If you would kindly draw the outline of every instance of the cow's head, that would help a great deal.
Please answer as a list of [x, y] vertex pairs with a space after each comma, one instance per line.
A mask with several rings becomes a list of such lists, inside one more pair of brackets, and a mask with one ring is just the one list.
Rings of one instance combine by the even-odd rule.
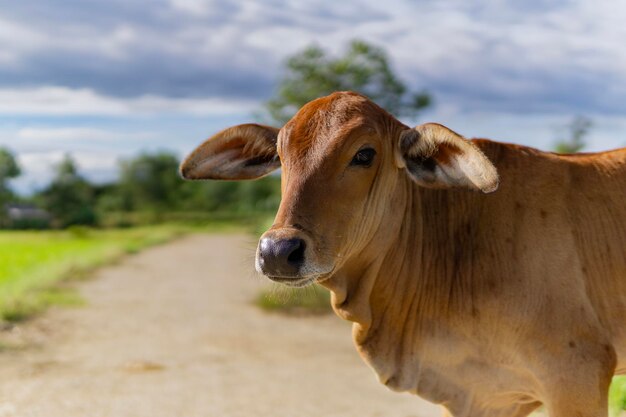
[[301, 286], [330, 277], [351, 259], [365, 259], [376, 255], [374, 247], [385, 247], [382, 241], [393, 239], [395, 225], [399, 225], [406, 214], [406, 200], [416, 185], [439, 188], [460, 187], [486, 192], [494, 191], [499, 183], [496, 169], [477, 147], [454, 132], [439, 124], [426, 124], [410, 129], [364, 96], [343, 91], [307, 103], [282, 129], [253, 124], [234, 126], [215, 135], [199, 146], [181, 165], [181, 175], [188, 179], [214, 179], [237, 180], [258, 178], [282, 167], [282, 200], [273, 226], [261, 236], [256, 255], [256, 270], [276, 281], [294, 286]]

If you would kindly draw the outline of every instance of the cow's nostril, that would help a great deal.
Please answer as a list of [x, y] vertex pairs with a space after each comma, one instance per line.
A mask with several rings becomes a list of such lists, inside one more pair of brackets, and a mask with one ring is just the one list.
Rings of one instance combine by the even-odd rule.
[[304, 261], [305, 245], [306, 247], [304, 240], [298, 239], [296, 243], [292, 252], [288, 255], [287, 260], [289, 263], [300, 266]]

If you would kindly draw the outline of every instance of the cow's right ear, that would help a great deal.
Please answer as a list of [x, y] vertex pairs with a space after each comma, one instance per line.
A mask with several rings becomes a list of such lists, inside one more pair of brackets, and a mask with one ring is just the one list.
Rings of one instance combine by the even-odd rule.
[[276, 149], [276, 142], [279, 129], [256, 124], [242, 124], [224, 130], [211, 137], [194, 150], [182, 163], [180, 167], [181, 176], [186, 179], [198, 180], [205, 179], [239, 180], [260, 178], [280, 167], [280, 162]]

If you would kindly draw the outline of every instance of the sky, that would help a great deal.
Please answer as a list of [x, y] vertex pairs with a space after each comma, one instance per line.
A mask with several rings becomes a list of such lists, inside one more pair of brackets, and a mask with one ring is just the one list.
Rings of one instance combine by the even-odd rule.
[[548, 149], [565, 134], [568, 122], [576, 115], [584, 115], [594, 120], [586, 150], [593, 151], [626, 146], [626, 3], [600, 0], [582, 2], [554, 0], [505, 1], [425, 0], [355, 0], [348, 2], [317, 0], [218, 1], [214, 0], [0, 0], [0, 144], [15, 152], [25, 174], [12, 184], [22, 194], [41, 188], [50, 180], [54, 165], [68, 152], [74, 156], [83, 174], [95, 182], [114, 180], [118, 162], [144, 151], [168, 150], [182, 156], [214, 132], [235, 124], [255, 121], [255, 114], [274, 93], [286, 58], [312, 43], [339, 55], [351, 39], [358, 38], [385, 48], [396, 72], [411, 89], [430, 91], [435, 105], [408, 124], [437, 121], [468, 137], [483, 137]]

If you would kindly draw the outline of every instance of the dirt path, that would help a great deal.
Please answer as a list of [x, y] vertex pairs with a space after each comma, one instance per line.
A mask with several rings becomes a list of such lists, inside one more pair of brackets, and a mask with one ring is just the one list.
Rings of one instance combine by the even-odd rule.
[[359, 359], [350, 341], [350, 325], [333, 316], [289, 318], [261, 312], [249, 302], [265, 282], [251, 273], [253, 246], [251, 237], [233, 235], [189, 237], [130, 257], [118, 265], [101, 270], [94, 279], [80, 285], [80, 290], [88, 302], [85, 307], [74, 309], [54, 309], [44, 316], [14, 330], [11, 337], [28, 342], [25, 348], [6, 350], [0, 353], [0, 417], [151, 417], [240, 416], [269, 417], [344, 416], [427, 417], [440, 415], [439, 409], [414, 397], [389, 392], [376, 382], [374, 375]]

